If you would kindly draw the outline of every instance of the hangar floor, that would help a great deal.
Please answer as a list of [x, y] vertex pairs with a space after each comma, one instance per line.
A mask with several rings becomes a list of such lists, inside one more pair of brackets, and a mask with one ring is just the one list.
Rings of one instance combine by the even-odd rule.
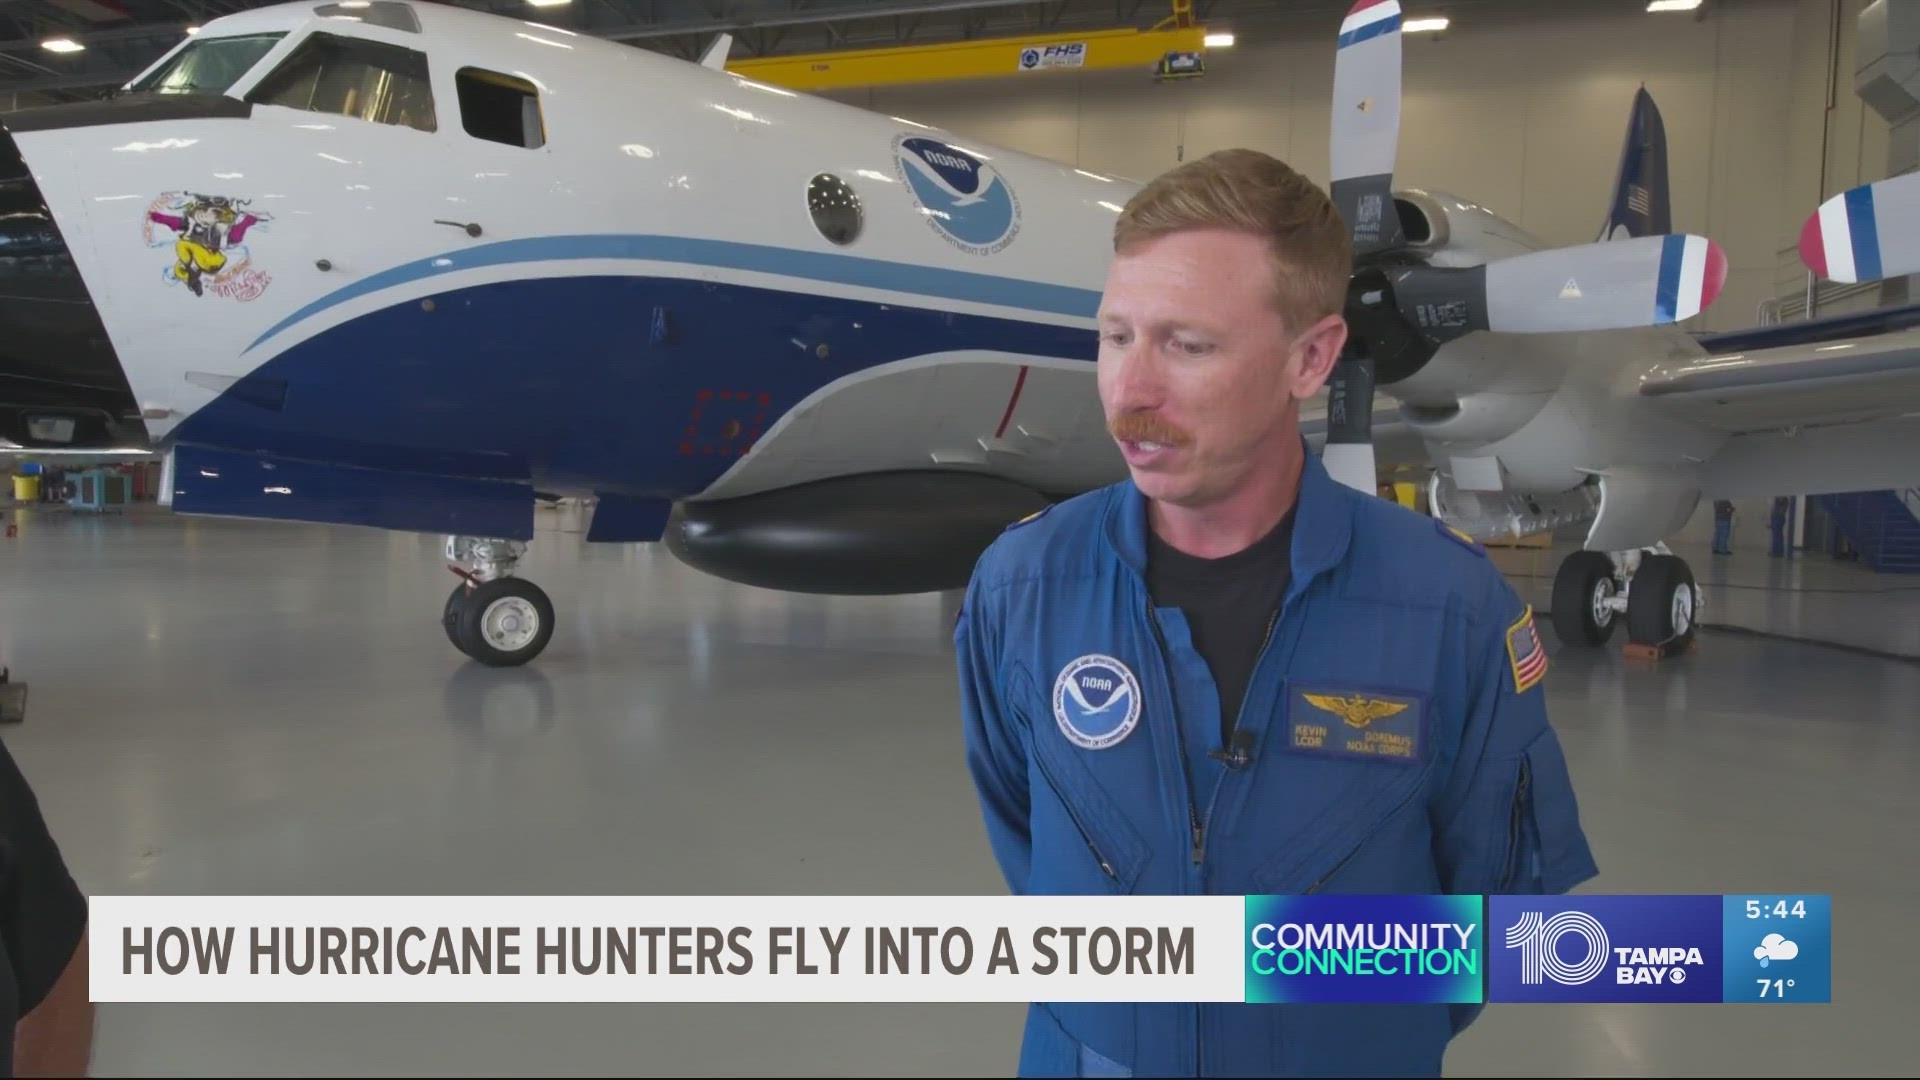
[[[83, 887], [92, 893], [989, 893], [1001, 891], [960, 759], [946, 598], [817, 599], [735, 587], [690, 571], [657, 547], [590, 548], [553, 512], [523, 571], [554, 594], [564, 622], [549, 652], [531, 669], [498, 672], [467, 663], [434, 624], [450, 585], [434, 538], [290, 525], [182, 519], [151, 508], [99, 518], [32, 508], [15, 540], [0, 540], [0, 658], [32, 686], [28, 724], [0, 732], [33, 782]], [[1559, 655], [1547, 686], [1603, 874], [1586, 892], [1813, 891], [1833, 894], [1837, 942], [1831, 1007], [1496, 1007], [1456, 1043], [1447, 1063], [1451, 1075], [1904, 1074], [1912, 1069], [1911, 1020], [1920, 1001], [1898, 952], [1920, 884], [1911, 823], [1920, 816], [1920, 664], [1735, 633], [1706, 632], [1695, 655], [1662, 665], [1626, 662], [1617, 651]], [[1021, 1026], [1019, 1005], [443, 1005], [102, 1005], [95, 1074], [703, 1074], [1011, 1075]], [[1804, 636], [1846, 631], [1862, 646], [1920, 654], [1920, 585], [1813, 558], [1790, 564], [1685, 551], [1711, 588], [1709, 617]], [[1555, 557], [1549, 553], [1500, 553], [1542, 609]]]

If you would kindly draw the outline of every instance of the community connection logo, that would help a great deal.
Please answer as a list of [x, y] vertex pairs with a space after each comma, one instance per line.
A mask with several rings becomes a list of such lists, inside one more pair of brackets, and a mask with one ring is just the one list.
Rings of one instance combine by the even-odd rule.
[[1248, 896], [1245, 907], [1248, 948], [1246, 1001], [1270, 1003], [1481, 1003], [1484, 966], [1482, 899], [1477, 896], [1318, 895], [1314, 896]]

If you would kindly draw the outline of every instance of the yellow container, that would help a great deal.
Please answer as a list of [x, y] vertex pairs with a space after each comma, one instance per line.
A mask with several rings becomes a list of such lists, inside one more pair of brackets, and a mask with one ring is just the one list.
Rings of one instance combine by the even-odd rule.
[[37, 475], [14, 475], [13, 480], [13, 486], [14, 498], [18, 501], [37, 502], [39, 498], [41, 477]]

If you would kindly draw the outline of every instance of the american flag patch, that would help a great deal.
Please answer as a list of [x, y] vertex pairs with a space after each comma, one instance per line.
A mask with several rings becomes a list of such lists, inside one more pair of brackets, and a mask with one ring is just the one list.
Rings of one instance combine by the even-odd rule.
[[1548, 660], [1536, 628], [1533, 610], [1529, 604], [1520, 618], [1507, 630], [1506, 641], [1514, 677], [1516, 693], [1523, 693], [1541, 680], [1546, 672]]

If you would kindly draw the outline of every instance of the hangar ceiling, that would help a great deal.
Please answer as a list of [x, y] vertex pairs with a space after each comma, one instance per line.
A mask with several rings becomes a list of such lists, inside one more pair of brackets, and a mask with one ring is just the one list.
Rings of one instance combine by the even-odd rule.
[[[460, 6], [533, 19], [689, 59], [696, 58], [720, 31], [733, 32], [735, 58], [779, 55], [1100, 28], [1150, 27], [1171, 13], [1171, 0], [558, 0], [454, 0]], [[263, 0], [0, 0], [0, 108], [103, 96], [170, 48], [188, 29], [226, 13], [265, 5]], [[1353, 0], [1193, 0], [1199, 22], [1224, 29], [1334, 26]], [[1644, 0], [1444, 0], [1403, 0], [1409, 14], [1444, 14], [1506, 20], [1607, 11], [1644, 11]], [[61, 37], [83, 45], [81, 51], [53, 52], [43, 43]]]

